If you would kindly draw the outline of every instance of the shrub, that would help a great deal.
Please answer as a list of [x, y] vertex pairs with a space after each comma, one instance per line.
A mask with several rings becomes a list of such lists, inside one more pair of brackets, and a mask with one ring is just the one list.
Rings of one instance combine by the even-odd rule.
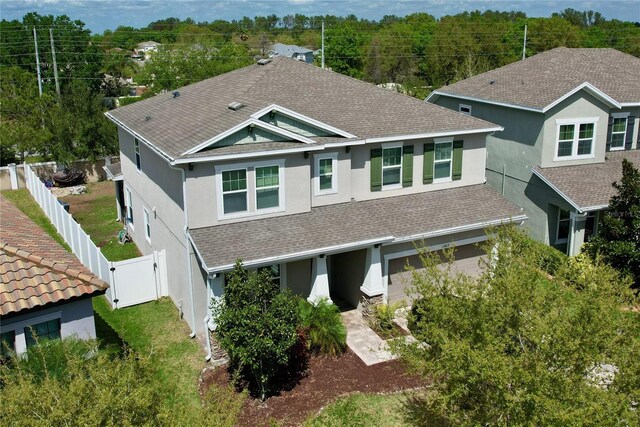
[[401, 301], [391, 304], [380, 304], [372, 306], [371, 315], [368, 319], [369, 326], [383, 338], [386, 339], [402, 335], [394, 321], [396, 311], [406, 305], [403, 301]]
[[312, 304], [305, 300], [300, 299], [299, 307], [302, 327], [305, 331], [305, 335], [307, 339], [307, 348], [313, 351], [334, 356], [343, 352], [346, 348], [346, 329], [342, 322], [339, 309], [336, 305], [330, 303], [325, 299], [320, 299], [316, 304]]

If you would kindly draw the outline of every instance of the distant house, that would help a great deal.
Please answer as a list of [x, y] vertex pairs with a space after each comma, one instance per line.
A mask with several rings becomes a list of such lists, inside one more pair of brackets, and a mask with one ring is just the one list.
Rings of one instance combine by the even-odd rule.
[[159, 48], [162, 44], [154, 41], [146, 41], [138, 44], [132, 55], [132, 58], [142, 60], [148, 60], [152, 52], [157, 52]]
[[640, 59], [613, 49], [572, 49], [563, 47], [554, 49], [436, 90], [429, 96], [428, 101], [474, 117], [498, 123], [505, 128], [487, 137], [487, 181], [509, 199], [522, 207], [530, 218], [527, 225], [532, 236], [572, 255], [579, 253], [583, 242], [597, 232], [599, 216], [608, 206], [610, 197], [616, 193], [611, 183], [621, 179], [623, 158], [640, 165]]
[[2, 214], [0, 225], [0, 335], [1, 346], [0, 354], [4, 355], [9, 348], [20, 354], [39, 339], [56, 339], [74, 336], [84, 339], [96, 338], [93, 309], [91, 299], [95, 296], [104, 294], [108, 285], [88, 271], [73, 255], [69, 253], [13, 205], [0, 196], [0, 210]]
[[268, 55], [270, 58], [279, 57], [284, 57], [296, 59], [307, 63], [312, 64], [314, 57], [314, 52], [310, 49], [294, 45], [288, 45], [280, 43], [275, 43], [277, 44], [272, 45], [270, 51], [269, 49]]

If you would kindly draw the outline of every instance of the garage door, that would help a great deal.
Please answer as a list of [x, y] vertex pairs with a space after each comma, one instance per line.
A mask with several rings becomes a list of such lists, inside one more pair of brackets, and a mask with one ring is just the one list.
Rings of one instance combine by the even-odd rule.
[[[407, 263], [417, 270], [421, 270], [422, 264], [417, 254], [409, 257], [398, 258], [389, 260], [388, 285], [388, 297], [390, 304], [403, 299], [410, 303], [406, 290], [411, 286], [411, 272], [406, 270]], [[483, 250], [473, 245], [467, 245], [456, 248], [455, 255], [455, 261], [452, 269], [453, 273], [460, 272], [473, 276], [479, 275], [479, 261], [485, 254]], [[443, 252], [438, 251], [439, 255]]]

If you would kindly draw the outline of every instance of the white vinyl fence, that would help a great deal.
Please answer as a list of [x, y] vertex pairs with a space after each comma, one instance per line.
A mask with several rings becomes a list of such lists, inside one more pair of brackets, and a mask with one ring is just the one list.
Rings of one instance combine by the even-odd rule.
[[57, 230], [82, 264], [110, 286], [106, 294], [113, 308], [121, 308], [154, 300], [162, 296], [168, 295], [165, 251], [155, 252], [150, 255], [117, 262], [109, 262], [80, 226], [64, 208], [28, 165], [25, 165], [25, 178], [29, 191], [54, 225]]

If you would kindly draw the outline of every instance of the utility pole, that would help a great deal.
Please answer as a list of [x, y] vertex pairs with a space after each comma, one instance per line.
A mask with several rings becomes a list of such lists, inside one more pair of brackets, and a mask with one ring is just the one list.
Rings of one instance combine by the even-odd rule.
[[527, 32], [527, 26], [525, 23], [524, 32], [523, 49], [522, 54], [522, 58], [524, 61], [526, 54], [526, 50]]
[[39, 58], [38, 53], [37, 37], [36, 33], [36, 29], [34, 26], [33, 30], [34, 40], [35, 50], [35, 54], [37, 70], [37, 75], [39, 92], [40, 98], [42, 95], [42, 88], [41, 75]]
[[58, 77], [58, 72], [56, 58], [54, 43], [53, 36], [52, 28], [49, 29], [51, 47], [53, 64], [54, 71], [54, 75], [56, 91], [58, 99], [60, 98], [60, 87]]
[[324, 19], [322, 20], [321, 33], [321, 68], [323, 69], [325, 68], [325, 64], [324, 45]]

